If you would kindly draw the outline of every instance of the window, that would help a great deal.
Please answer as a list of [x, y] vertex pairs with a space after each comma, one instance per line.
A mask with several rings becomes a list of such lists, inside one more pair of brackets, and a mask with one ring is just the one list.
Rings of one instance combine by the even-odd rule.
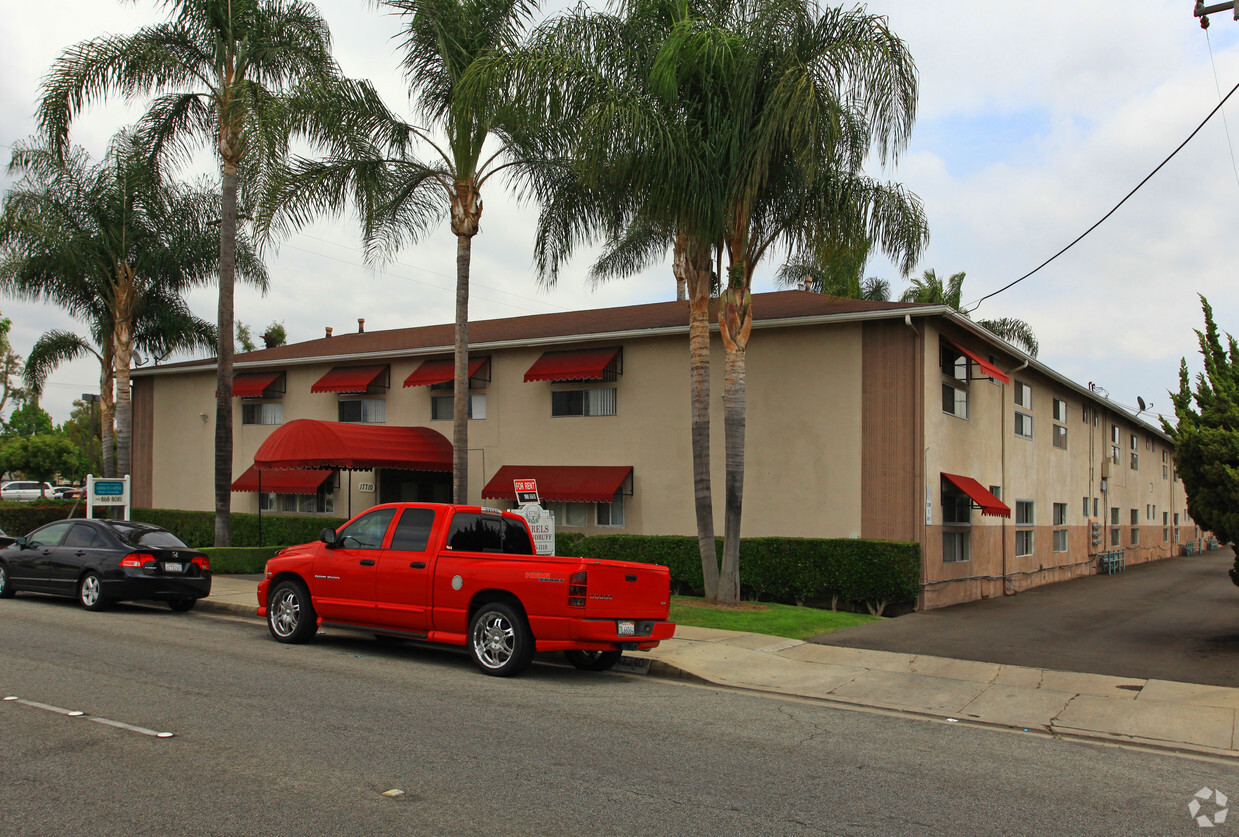
[[1120, 460], [1120, 449], [1118, 445], [1111, 445], [1111, 460], [1113, 464], [1118, 464]]
[[1113, 547], [1121, 547], [1121, 529], [1115, 528], [1111, 528], [1110, 533], [1110, 545]]
[[946, 479], [941, 484], [943, 526], [943, 563], [967, 562], [970, 558], [970, 539], [971, 499]]
[[1052, 425], [1053, 431], [1053, 444], [1056, 448], [1067, 449], [1067, 429], [1064, 425]]
[[617, 491], [610, 503], [597, 503], [596, 520], [598, 526], [620, 527], [624, 526], [624, 502], [623, 495]]
[[360, 399], [340, 400], [338, 406], [338, 420], [343, 423], [385, 423], [385, 403], [384, 399], [368, 398]]
[[[431, 396], [431, 420], [452, 420], [454, 411], [454, 396], [448, 395], [444, 396]], [[468, 397], [468, 418], [472, 420], [484, 420], [486, 416], [486, 393], [470, 393]]]
[[1138, 525], [1139, 521], [1139, 516], [1138, 509], [1132, 508], [1134, 509], [1130, 509], [1130, 522], [1132, 526]]
[[1168, 479], [1169, 475], [1169, 469], [1167, 465], [1163, 465], [1162, 468], [1163, 475], [1163, 479]]
[[942, 373], [958, 381], [967, 381], [969, 377], [969, 359], [954, 346], [942, 341], [940, 351], [940, 368]]
[[552, 392], [552, 417], [571, 416], [617, 416], [617, 391], [614, 387], [605, 389], [565, 390]]
[[1133, 526], [1130, 531], [1131, 536], [1130, 540], [1130, 544], [1134, 546], [1139, 544], [1139, 529]]
[[1179, 526], [1180, 522], [1180, 514], [1175, 512], [1173, 516], [1174, 522], [1175, 527]]
[[[1031, 528], [1023, 529], [1016, 528], [1016, 557], [1030, 556], [1033, 552], [1034, 540], [1034, 532]], [[1032, 527], [1034, 523], [1034, 501], [1016, 500], [1016, 527]]]
[[1015, 380], [1014, 395], [1016, 405], [1032, 410], [1032, 401], [1031, 388], [1026, 384], [1020, 381]]
[[64, 547], [90, 547], [95, 545], [98, 535], [98, 531], [91, 526], [83, 524], [78, 524], [73, 526], [63, 543]]
[[1090, 408], [1086, 405], [1083, 407], [1081, 412], [1082, 416], [1082, 420], [1086, 425], [1089, 421], [1090, 417]]
[[963, 419], [968, 419], [968, 391], [943, 382], [942, 387], [942, 406], [943, 412]]
[[1023, 438], [1031, 439], [1033, 435], [1033, 417], [1017, 410], [1014, 415], [1014, 434]]
[[1119, 444], [1120, 438], [1120, 431], [1118, 425], [1111, 425], [1111, 442], [1116, 445]]
[[534, 549], [526, 527], [520, 522], [493, 513], [459, 512], [453, 516], [446, 547], [454, 550], [524, 555], [534, 555]]
[[334, 491], [331, 485], [332, 480], [327, 480], [315, 494], [279, 494], [272, 492], [264, 492], [258, 496], [262, 511], [302, 513], [334, 513]]
[[388, 527], [397, 509], [393, 508], [380, 508], [365, 514], [338, 531], [336, 542], [340, 548], [376, 550], [381, 548]]
[[1130, 450], [1134, 451], [1138, 450], [1138, 437], [1135, 433], [1130, 436]]
[[1084, 497], [1082, 507], [1082, 516], [1086, 518], [1090, 517], [1090, 501], [1088, 497]]
[[1162, 512], [1162, 525], [1164, 526], [1168, 525], [1169, 521], [1169, 512]]
[[1066, 503], [1053, 503], [1053, 522], [1055, 526], [1067, 526], [1067, 521], [1068, 511]]
[[1099, 517], [1099, 498], [1094, 497], [1093, 502], [1092, 517], [1097, 518]]
[[1130, 468], [1133, 470], [1138, 470], [1139, 455], [1133, 451], [1130, 455], [1131, 459], [1130, 464]]
[[392, 538], [390, 549], [417, 552], [425, 551], [433, 525], [435, 514], [433, 509], [413, 508], [407, 508], [402, 511]]
[[1059, 527], [1067, 527], [1068, 508], [1066, 503], [1053, 503], [1053, 523], [1056, 528], [1053, 534], [1053, 548], [1054, 552], [1066, 552], [1068, 548], [1068, 529]]
[[250, 402], [242, 403], [242, 425], [277, 425], [282, 424], [283, 413], [282, 409], [283, 403], [278, 402]]
[[1162, 531], [1163, 537], [1163, 541], [1164, 543], [1169, 541], [1169, 527], [1164, 527]]
[[996, 499], [1001, 500], [1001, 487], [996, 485], [992, 485], [987, 488], [990, 492]]
[[1111, 518], [1110, 522], [1111, 526], [1119, 526], [1121, 522], [1120, 517], [1120, 509], [1117, 507], [1111, 507]]
[[1052, 399], [1052, 409], [1054, 421], [1066, 423], [1067, 419], [1067, 405], [1066, 401], [1056, 398]]
[[557, 526], [583, 527], [589, 525], [589, 518], [588, 513], [590, 504], [582, 503], [556, 502], [545, 502], [546, 508], [553, 513], [555, 522]]
[[1053, 551], [1057, 553], [1064, 553], [1068, 551], [1068, 529], [1056, 529], [1053, 533]]

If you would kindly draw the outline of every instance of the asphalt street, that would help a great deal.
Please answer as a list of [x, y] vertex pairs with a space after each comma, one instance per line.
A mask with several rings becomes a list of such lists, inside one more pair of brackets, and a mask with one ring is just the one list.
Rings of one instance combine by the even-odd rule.
[[1133, 566], [1118, 574], [1091, 576], [1028, 590], [1016, 595], [910, 614], [838, 631], [811, 639], [814, 643], [1068, 671], [1239, 687], [1239, 591], [1227, 574], [1235, 559], [1230, 548], [1212, 552]]
[[[0, 807], [5, 835], [235, 835], [614, 834], [619, 835], [1196, 834], [1187, 804], [1203, 786], [1239, 795], [1239, 766], [1232, 763], [826, 706], [814, 703], [616, 673], [592, 674], [538, 662], [522, 677], [505, 680], [479, 675], [462, 653], [324, 631], [306, 647], [272, 642], [260, 622], [135, 606], [88, 614], [69, 602], [24, 595], [0, 603], [0, 693], [21, 699], [0, 701]], [[73, 718], [32, 704], [82, 711]], [[174, 733], [158, 739], [142, 731]]]

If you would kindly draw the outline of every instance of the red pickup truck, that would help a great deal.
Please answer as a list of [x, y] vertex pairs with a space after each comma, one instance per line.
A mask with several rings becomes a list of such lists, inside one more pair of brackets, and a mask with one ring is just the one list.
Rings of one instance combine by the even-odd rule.
[[562, 651], [577, 668], [603, 671], [613, 666], [624, 650], [648, 650], [674, 634], [674, 624], [668, 621], [670, 586], [668, 567], [630, 562], [536, 555], [527, 521], [515, 513], [479, 507], [423, 503], [396, 503], [372, 507], [336, 530], [323, 529], [318, 542], [285, 548], [270, 560], [258, 588], [259, 615], [266, 617], [270, 633], [278, 642], [299, 643], [312, 639], [319, 626], [361, 631], [378, 635], [466, 646], [482, 672], [498, 676], [515, 675], [528, 666], [535, 651]]

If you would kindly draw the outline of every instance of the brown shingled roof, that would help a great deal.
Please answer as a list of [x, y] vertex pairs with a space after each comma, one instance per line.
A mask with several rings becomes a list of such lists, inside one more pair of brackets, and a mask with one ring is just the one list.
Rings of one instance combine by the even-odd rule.
[[[619, 307], [514, 317], [469, 322], [470, 345], [525, 341], [537, 343], [560, 338], [688, 327], [688, 310], [686, 302], [672, 301]], [[450, 350], [453, 344], [454, 326], [445, 324], [359, 333], [348, 333], [235, 355], [235, 362], [246, 366], [320, 357], [368, 356], [435, 349]], [[783, 319], [924, 308], [921, 304], [852, 300], [801, 290], [793, 290], [752, 295], [755, 323], [766, 323]], [[214, 367], [215, 358], [160, 365], [160, 370]], [[716, 322], [718, 301], [711, 302], [711, 319]], [[134, 374], [153, 371], [134, 369]]]

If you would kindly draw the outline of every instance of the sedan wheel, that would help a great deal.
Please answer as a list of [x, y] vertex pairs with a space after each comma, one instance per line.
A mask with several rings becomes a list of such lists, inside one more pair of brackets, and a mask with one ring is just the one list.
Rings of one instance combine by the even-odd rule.
[[504, 603], [493, 603], [481, 606], [471, 621], [469, 647], [474, 661], [484, 673], [495, 676], [510, 676], [522, 672], [531, 662], [535, 644], [524, 617], [514, 608]]
[[6, 565], [0, 562], [0, 598], [10, 598], [14, 596], [15, 591], [10, 582]]
[[107, 603], [102, 594], [101, 578], [95, 573], [90, 571], [80, 580], [78, 591], [78, 601], [87, 610], [96, 611], [105, 610]]
[[283, 643], [303, 643], [309, 641], [315, 634], [318, 628], [316, 615], [307, 589], [298, 581], [288, 580], [278, 583], [269, 595], [267, 614], [269, 631], [276, 640]]
[[173, 612], [186, 612], [194, 608], [197, 598], [186, 598], [184, 599], [169, 600], [168, 605]]

